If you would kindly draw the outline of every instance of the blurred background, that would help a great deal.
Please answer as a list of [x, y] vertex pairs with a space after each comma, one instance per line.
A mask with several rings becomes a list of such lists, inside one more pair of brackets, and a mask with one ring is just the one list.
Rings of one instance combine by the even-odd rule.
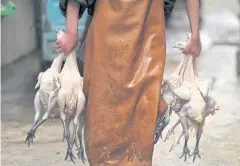
[[[1, 103], [1, 149], [2, 165], [7, 166], [57, 166], [71, 165], [70, 161], [64, 161], [66, 145], [61, 142], [62, 130], [62, 124], [58, 119], [54, 122], [50, 120], [40, 127], [36, 134], [34, 145], [29, 148], [23, 142], [28, 131], [32, 124], [35, 111], [34, 112], [33, 101], [35, 93], [34, 87], [37, 82], [37, 77], [40, 71], [45, 71], [56, 55], [56, 51], [54, 45], [56, 38], [56, 29], [65, 29], [65, 23], [64, 18], [61, 14], [58, 7], [59, 0], [11, 0], [1, 0]], [[240, 134], [239, 130], [240, 126], [240, 28], [240, 0], [201, 0], [201, 32], [203, 48], [201, 57], [198, 60], [199, 76], [211, 80], [211, 94], [217, 101], [221, 109], [217, 114], [208, 118], [204, 128], [204, 132], [200, 144], [200, 151], [202, 159], [198, 159], [193, 165], [191, 160], [186, 162], [179, 160], [182, 150], [183, 143], [170, 153], [168, 151], [175, 136], [166, 142], [160, 141], [155, 145], [153, 162], [153, 166], [184, 166], [188, 165], [211, 166], [240, 166]], [[187, 17], [184, 0], [177, 0], [176, 4], [171, 17], [166, 22], [167, 52], [166, 66], [164, 76], [167, 76], [176, 66], [180, 60], [179, 51], [172, 48], [173, 44], [186, 38], [186, 32], [190, 32], [188, 19]], [[84, 47], [78, 49], [79, 52], [78, 63], [81, 72], [84, 59]], [[79, 23], [79, 32], [82, 33], [82, 27], [86, 20], [87, 13], [85, 13]], [[173, 116], [169, 126], [170, 128], [177, 118]], [[81, 161], [77, 160], [77, 165], [81, 165]], [[167, 128], [163, 134], [163, 138], [166, 134]], [[177, 136], [180, 130], [176, 129]]]

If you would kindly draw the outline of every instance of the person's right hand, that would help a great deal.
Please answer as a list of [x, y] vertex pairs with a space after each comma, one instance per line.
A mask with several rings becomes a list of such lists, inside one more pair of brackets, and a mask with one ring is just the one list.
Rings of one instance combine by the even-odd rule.
[[202, 45], [200, 39], [200, 37], [194, 38], [191, 37], [186, 46], [184, 47], [183, 52], [185, 55], [189, 55], [189, 54], [195, 57], [198, 57], [200, 54], [202, 49]]
[[64, 52], [66, 55], [70, 55], [69, 54], [73, 49], [76, 45], [78, 40], [78, 36], [77, 33], [75, 33], [65, 32], [63, 36], [59, 39], [56, 42], [56, 44], [57, 52], [60, 53]]

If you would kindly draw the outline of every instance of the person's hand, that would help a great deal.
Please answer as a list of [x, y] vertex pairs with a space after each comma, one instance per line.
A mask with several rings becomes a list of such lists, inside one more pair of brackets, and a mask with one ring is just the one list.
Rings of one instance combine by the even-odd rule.
[[59, 53], [65, 52], [66, 55], [68, 55], [73, 49], [76, 45], [78, 40], [78, 36], [77, 33], [74, 33], [66, 32], [61, 38], [56, 41], [56, 46], [58, 54]]
[[189, 54], [195, 57], [198, 57], [200, 54], [202, 49], [202, 45], [200, 39], [198, 38], [191, 38], [183, 50], [183, 52], [185, 55], [189, 55]]

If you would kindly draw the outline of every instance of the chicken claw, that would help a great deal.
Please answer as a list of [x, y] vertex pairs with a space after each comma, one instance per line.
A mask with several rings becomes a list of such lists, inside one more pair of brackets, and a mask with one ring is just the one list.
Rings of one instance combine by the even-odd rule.
[[181, 156], [180, 155], [180, 160], [184, 155], [184, 160], [186, 163], [187, 158], [187, 154], [190, 158], [191, 154], [190, 156], [190, 151], [186, 145], [183, 150], [183, 152]]
[[170, 120], [170, 116], [172, 112], [171, 107], [169, 107], [164, 116], [161, 120], [157, 120], [160, 122], [157, 122], [157, 126], [155, 130], [154, 137], [154, 144], [156, 144], [158, 142], [159, 138], [162, 138], [162, 133], [166, 126], [169, 124]]
[[65, 159], [66, 161], [68, 157], [69, 156], [71, 160], [75, 165], [75, 163], [74, 159], [76, 159], [74, 155], [73, 154], [72, 148], [70, 144], [68, 142], [68, 148], [67, 153]]
[[174, 150], [177, 145], [180, 145], [180, 142], [178, 142], [174, 141], [171, 146], [169, 150], [169, 152], [175, 151]]
[[80, 158], [85, 165], [86, 158], [85, 160], [84, 152], [83, 148], [78, 148], [77, 151], [78, 151], [77, 156], [78, 154], [79, 160]]
[[178, 120], [171, 129], [169, 129], [167, 134], [164, 140], [165, 143], [166, 141], [167, 140], [168, 140], [172, 133], [173, 135], [174, 133], [174, 129], [180, 124], [180, 120]]
[[72, 145], [76, 144], [75, 145], [78, 149], [77, 140], [76, 136], [73, 135], [70, 140], [70, 144]]
[[169, 152], [173, 151], [176, 146], [179, 145], [180, 145], [180, 141], [181, 137], [185, 134], [182, 132], [179, 136], [173, 143], [169, 150]]
[[69, 136], [69, 135], [64, 132], [63, 135], [62, 142], [64, 142], [65, 138], [67, 140]]
[[190, 155], [193, 156], [193, 163], [195, 160], [197, 155], [201, 160], [201, 157], [199, 153], [199, 144], [201, 136], [203, 132], [203, 124], [199, 126], [196, 137], [196, 147], [195, 145], [194, 152]]
[[33, 144], [33, 138], [37, 138], [35, 136], [35, 130], [30, 130], [27, 134], [27, 136], [24, 142], [24, 143], [28, 142], [28, 147], [30, 147], [30, 144]]
[[201, 158], [201, 157], [199, 153], [199, 149], [195, 149], [194, 152], [189, 156], [193, 156], [193, 161], [194, 163], [197, 155], [200, 160]]
[[168, 131], [168, 132], [164, 140], [165, 143], [173, 133], [174, 135], [174, 129], [173, 128], [169, 130]]
[[156, 144], [158, 142], [159, 138], [162, 138], [162, 133], [158, 132], [155, 132], [154, 139], [154, 144]]

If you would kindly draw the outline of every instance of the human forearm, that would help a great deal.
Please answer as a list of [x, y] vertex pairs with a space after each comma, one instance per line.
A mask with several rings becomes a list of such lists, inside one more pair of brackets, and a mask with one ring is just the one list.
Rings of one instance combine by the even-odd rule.
[[56, 41], [56, 46], [57, 50], [59, 53], [63, 52], [67, 55], [71, 52], [74, 47], [76, 46], [78, 38], [78, 27], [79, 11], [80, 7], [79, 3], [76, 2], [76, 0], [60, 0], [59, 2], [59, 6], [62, 13], [66, 18], [66, 33], [60, 38]]
[[200, 13], [199, 15], [200, 11], [199, 13], [200, 7], [200, 3], [199, 1], [201, 0], [186, 0], [186, 6], [189, 20], [191, 29], [191, 37], [192, 39], [196, 39], [198, 40], [200, 36], [199, 31], [199, 21]]
[[79, 3], [78, 3], [74, 0], [69, 0], [67, 5], [66, 22], [66, 29], [68, 33], [73, 33], [71, 34], [77, 35], [78, 31], [78, 19], [80, 6]]
[[[185, 47], [183, 51], [184, 54], [189, 55], [189, 54], [194, 56], [194, 58], [197, 57], [199, 56], [201, 51], [202, 47], [200, 39], [199, 26], [199, 19], [200, 13], [199, 15], [200, 4], [200, 0], [186, 0], [186, 6], [189, 19], [191, 30], [191, 37], [189, 41]], [[196, 64], [195, 60], [197, 59], [194, 59], [194, 64]], [[195, 66], [194, 68], [196, 69], [196, 65]], [[196, 71], [195, 74], [197, 74]]]

